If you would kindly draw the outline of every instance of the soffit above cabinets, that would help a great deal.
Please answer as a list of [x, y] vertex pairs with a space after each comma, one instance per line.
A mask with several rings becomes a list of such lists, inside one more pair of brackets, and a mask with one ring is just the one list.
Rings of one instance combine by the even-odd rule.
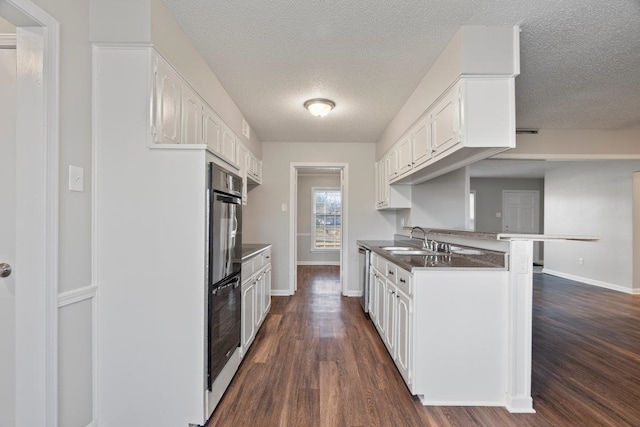
[[[289, 0], [274, 2], [257, 1], [163, 0], [259, 136], [262, 141], [325, 142], [375, 142], [461, 25], [521, 26], [521, 74], [516, 80], [517, 126], [536, 128], [569, 128], [627, 129], [640, 128], [640, 32], [640, 3], [628, 0], [568, 0], [533, 2], [529, 0], [514, 0], [506, 2], [464, 0], [389, 2], [351, 0], [312, 2]], [[323, 96], [336, 102], [336, 109], [322, 119], [311, 116], [302, 106], [306, 99]]]

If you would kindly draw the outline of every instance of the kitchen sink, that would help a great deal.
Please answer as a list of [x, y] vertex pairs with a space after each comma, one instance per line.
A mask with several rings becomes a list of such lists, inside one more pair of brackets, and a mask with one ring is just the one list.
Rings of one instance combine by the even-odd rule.
[[390, 251], [392, 255], [401, 256], [422, 256], [433, 255], [437, 253], [431, 251], [425, 250], [392, 250]]
[[409, 246], [385, 246], [380, 248], [387, 251], [409, 251], [420, 250], [416, 248]]
[[468, 248], [464, 248], [452, 246], [451, 248], [451, 252], [456, 254], [467, 255], [482, 255], [486, 252], [484, 252], [480, 250]]

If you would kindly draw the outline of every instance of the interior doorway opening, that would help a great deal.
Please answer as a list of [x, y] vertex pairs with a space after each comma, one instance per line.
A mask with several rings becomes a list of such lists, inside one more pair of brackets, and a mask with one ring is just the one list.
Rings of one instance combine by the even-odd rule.
[[348, 168], [347, 163], [292, 163], [290, 171], [290, 267], [289, 294], [293, 295], [297, 290], [297, 270], [299, 265], [306, 266], [340, 266], [340, 286], [343, 295], [347, 295], [347, 281], [344, 273], [348, 255], [345, 247], [348, 237], [348, 200], [347, 196]]

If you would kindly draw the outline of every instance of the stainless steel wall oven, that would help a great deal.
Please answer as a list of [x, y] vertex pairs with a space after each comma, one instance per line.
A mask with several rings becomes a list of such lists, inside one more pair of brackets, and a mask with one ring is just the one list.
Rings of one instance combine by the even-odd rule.
[[212, 385], [241, 341], [241, 289], [242, 217], [241, 213], [242, 201], [242, 178], [210, 161], [208, 168], [208, 189], [207, 193], [208, 217], [208, 255], [207, 259], [208, 279], [207, 289], [208, 295], [207, 380], [208, 390], [212, 390]]

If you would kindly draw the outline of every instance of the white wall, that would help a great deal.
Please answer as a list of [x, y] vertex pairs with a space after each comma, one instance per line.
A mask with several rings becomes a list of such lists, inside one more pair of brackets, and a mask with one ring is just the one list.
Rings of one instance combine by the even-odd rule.
[[317, 264], [325, 262], [329, 265], [337, 263], [339, 266], [340, 258], [340, 250], [324, 251], [311, 251], [311, 234], [315, 230], [312, 224], [312, 188], [316, 187], [333, 188], [340, 189], [340, 174], [320, 174], [318, 175], [298, 175], [297, 205], [297, 258], [298, 264]]
[[[599, 236], [601, 241], [594, 243], [568, 242], [549, 242], [545, 244], [545, 270], [589, 283], [630, 292], [632, 288], [632, 238], [633, 234], [632, 207], [632, 182], [633, 172], [640, 171], [640, 161], [631, 160], [627, 161], [603, 161], [579, 162], [548, 171], [545, 177], [545, 233], [567, 235], [574, 234]], [[584, 264], [580, 265], [577, 258], [583, 258]]]
[[295, 162], [345, 162], [349, 164], [348, 201], [349, 216], [348, 235], [344, 236], [345, 249], [350, 257], [346, 273], [350, 291], [357, 290], [356, 271], [357, 250], [356, 239], [392, 239], [395, 227], [395, 214], [391, 212], [379, 212], [375, 210], [374, 181], [375, 143], [297, 143], [263, 142], [263, 184], [251, 190], [249, 204], [243, 211], [243, 238], [248, 243], [269, 243], [273, 245], [272, 257], [273, 271], [272, 286], [275, 293], [286, 291], [289, 286], [289, 272], [296, 267], [289, 264], [289, 212], [282, 212], [282, 204], [289, 204], [290, 178], [290, 163]]
[[498, 158], [529, 159], [571, 159], [575, 160], [598, 159], [640, 159], [640, 129], [616, 130], [570, 129], [540, 129], [538, 135], [524, 134], [516, 135], [516, 148], [504, 152], [493, 157]]
[[443, 228], [465, 230], [467, 221], [469, 184], [468, 168], [464, 167], [420, 184], [414, 185], [412, 189], [412, 208], [399, 211], [396, 223], [396, 234], [407, 234], [408, 232], [402, 230], [401, 221], [405, 219], [405, 226], [421, 226], [427, 228]]
[[14, 25], [1, 17], [0, 18], [0, 34], [15, 34], [16, 30]]
[[472, 178], [470, 181], [470, 189], [476, 191], [476, 231], [483, 232], [498, 233], [502, 232], [502, 217], [496, 217], [496, 213], [502, 213], [502, 192], [505, 190], [536, 190], [540, 192], [540, 232], [544, 231], [544, 179], [507, 179], [485, 178]]
[[[71, 291], [91, 285], [91, 75], [91, 46], [89, 42], [89, 21], [90, 5], [88, 0], [31, 0], [60, 23], [60, 44], [59, 163], [59, 262], [58, 266], [59, 292]], [[58, 373], [59, 411], [59, 426], [85, 426], [92, 421], [92, 365], [91, 336], [86, 334], [75, 334], [71, 328], [76, 324], [88, 329], [91, 324], [91, 298], [63, 308], [59, 310], [60, 322], [58, 326], [59, 342], [58, 355], [60, 368]], [[68, 165], [81, 166], [84, 170], [84, 192], [70, 192], [68, 188]]]

